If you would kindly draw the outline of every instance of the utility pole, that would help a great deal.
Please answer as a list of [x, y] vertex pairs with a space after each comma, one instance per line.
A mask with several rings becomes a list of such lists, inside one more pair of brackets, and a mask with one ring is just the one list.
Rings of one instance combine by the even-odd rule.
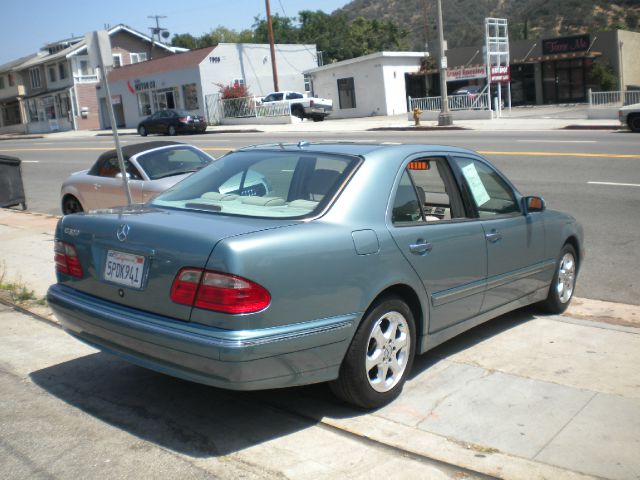
[[440, 75], [441, 105], [441, 111], [438, 117], [438, 126], [447, 126], [452, 125], [453, 121], [451, 114], [449, 110], [446, 78], [447, 66], [447, 59], [445, 53], [442, 8], [441, 0], [437, 0], [437, 16], [440, 53], [440, 63], [439, 67]]
[[271, 58], [272, 70], [274, 86], [274, 91], [279, 91], [277, 70], [275, 54], [274, 38], [272, 22], [271, 14], [270, 9], [270, 4], [269, 0], [265, 0], [267, 20], [268, 36], [270, 46]]
[[166, 16], [156, 15], [152, 15], [147, 17], [150, 19], [155, 19], [156, 25], [156, 27], [149, 27], [152, 32], [152, 36], [153, 35], [157, 36], [157, 40], [160, 44], [161, 42], [161, 34], [163, 31], [167, 31], [167, 29], [163, 28], [161, 28], [159, 24], [159, 20], [167, 18]]

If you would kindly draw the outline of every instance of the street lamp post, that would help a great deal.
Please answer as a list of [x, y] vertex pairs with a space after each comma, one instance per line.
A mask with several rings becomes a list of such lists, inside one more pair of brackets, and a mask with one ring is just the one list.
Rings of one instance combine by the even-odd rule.
[[440, 63], [439, 67], [440, 77], [441, 103], [441, 110], [438, 119], [438, 126], [447, 126], [452, 125], [453, 121], [448, 104], [448, 100], [446, 76], [447, 68], [447, 60], [445, 55], [444, 38], [442, 9], [441, 0], [437, 0], [437, 16], [440, 52]]

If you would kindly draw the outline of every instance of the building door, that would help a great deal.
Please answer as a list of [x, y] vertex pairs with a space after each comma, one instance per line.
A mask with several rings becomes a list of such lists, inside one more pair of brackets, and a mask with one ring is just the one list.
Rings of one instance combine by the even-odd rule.
[[585, 74], [585, 67], [583, 59], [575, 59], [571, 60], [565, 60], [543, 63], [543, 79], [544, 103], [558, 103], [581, 102], [586, 101]]
[[154, 103], [155, 111], [163, 110], [168, 109], [173, 109], [177, 108], [177, 102], [175, 90], [172, 88], [167, 89], [157, 90], [154, 94]]

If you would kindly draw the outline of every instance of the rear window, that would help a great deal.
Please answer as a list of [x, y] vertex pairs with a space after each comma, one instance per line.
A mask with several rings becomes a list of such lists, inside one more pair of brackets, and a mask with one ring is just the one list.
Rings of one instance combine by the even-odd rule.
[[211, 162], [212, 158], [198, 150], [187, 146], [176, 147], [153, 150], [137, 157], [137, 162], [146, 173], [151, 180], [155, 180], [172, 176], [196, 171], [202, 168]]
[[359, 162], [359, 158], [336, 155], [279, 151], [241, 151], [225, 156], [155, 198], [152, 205], [190, 210], [204, 210], [223, 214], [267, 218], [301, 218], [313, 215], [322, 210], [334, 199], [341, 187]]

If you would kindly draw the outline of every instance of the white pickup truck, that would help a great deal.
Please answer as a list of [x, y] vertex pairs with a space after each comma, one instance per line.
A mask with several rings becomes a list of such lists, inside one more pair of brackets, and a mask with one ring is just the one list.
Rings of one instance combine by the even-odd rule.
[[627, 125], [631, 131], [636, 132], [640, 132], [640, 104], [635, 104], [622, 107], [619, 111], [619, 119], [622, 125], [622, 126]]
[[333, 100], [306, 96], [306, 94], [292, 91], [283, 91], [279, 92], [272, 92], [263, 98], [262, 103], [281, 102], [290, 102], [291, 114], [302, 119], [309, 118], [315, 121], [321, 121], [332, 112]]

